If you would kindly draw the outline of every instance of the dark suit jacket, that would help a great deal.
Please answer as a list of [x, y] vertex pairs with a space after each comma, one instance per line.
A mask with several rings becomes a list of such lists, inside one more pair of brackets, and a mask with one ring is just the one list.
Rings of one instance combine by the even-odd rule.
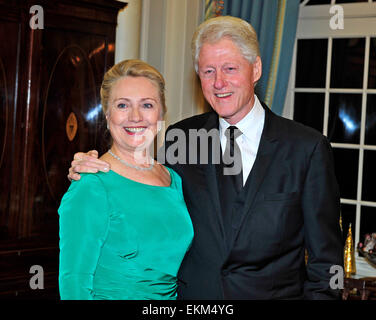
[[[329, 280], [333, 275], [329, 273], [331, 265], [343, 265], [343, 250], [339, 220], [340, 210], [339, 191], [335, 176], [331, 148], [326, 138], [315, 130], [276, 115], [265, 106], [265, 123], [255, 163], [247, 181], [248, 187], [245, 204], [240, 206], [235, 203], [233, 208], [237, 214], [237, 220], [233, 221], [231, 226], [224, 225], [220, 205], [215, 165], [209, 155], [209, 164], [185, 164], [182, 156], [177, 164], [167, 158], [167, 164], [182, 176], [184, 195], [193, 224], [195, 233], [191, 248], [185, 257], [179, 272], [179, 285], [178, 294], [180, 299], [328, 299], [339, 297], [339, 291], [330, 289]], [[203, 129], [208, 131], [218, 128], [218, 117], [216, 113], [211, 112], [189, 118], [169, 127], [166, 133], [165, 152], [176, 155], [185, 151], [187, 161], [195, 148], [194, 141], [187, 139], [184, 145], [184, 138], [181, 134], [178, 142], [171, 140], [172, 129], [181, 129], [189, 138], [189, 129]], [[234, 228], [234, 238], [225, 240], [225, 230], [228, 226]], [[309, 256], [307, 265], [305, 265], [305, 247]], [[200, 155], [200, 142], [197, 149]], [[212, 147], [211, 143], [205, 148]]]

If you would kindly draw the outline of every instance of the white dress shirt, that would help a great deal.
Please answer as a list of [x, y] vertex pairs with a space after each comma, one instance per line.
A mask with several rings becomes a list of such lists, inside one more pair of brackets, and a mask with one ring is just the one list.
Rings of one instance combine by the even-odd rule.
[[[262, 106], [256, 95], [255, 96], [255, 101], [253, 106], [249, 113], [242, 119], [238, 123], [234, 124], [243, 134], [236, 139], [240, 149], [242, 158], [243, 180], [243, 186], [244, 186], [255, 161], [260, 141], [265, 119], [265, 111]], [[221, 146], [223, 154], [225, 150], [227, 139], [225, 135], [225, 130], [231, 125], [224, 119], [219, 116], [219, 129]]]

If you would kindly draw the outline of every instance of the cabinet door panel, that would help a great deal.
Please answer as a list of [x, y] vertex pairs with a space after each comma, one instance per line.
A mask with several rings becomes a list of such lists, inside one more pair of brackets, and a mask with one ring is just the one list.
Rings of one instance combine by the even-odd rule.
[[53, 224], [56, 231], [57, 210], [62, 196], [69, 186], [69, 182], [66, 177], [70, 163], [75, 152], [101, 148], [104, 126], [99, 94], [99, 90], [103, 76], [108, 48], [106, 37], [71, 31], [67, 32], [54, 29], [46, 29], [43, 34], [42, 39], [40, 91], [40, 98], [35, 136], [36, 144], [33, 149], [32, 161], [36, 164], [35, 169], [29, 172], [34, 176], [29, 182], [33, 184], [29, 191], [28, 196], [32, 214], [31, 229], [31, 234], [39, 234], [45, 224]]
[[[67, 174], [74, 152], [95, 149], [101, 152], [106, 149], [102, 143], [105, 128], [102, 124], [104, 117], [101, 110], [99, 92], [104, 73], [114, 62], [114, 44], [117, 12], [127, 4], [113, 0], [39, 0], [38, 4], [43, 8], [44, 28], [40, 29], [30, 28], [30, 8], [36, 3], [31, 0], [0, 0], [0, 208], [0, 297], [18, 297], [30, 299], [58, 297], [58, 217], [57, 210], [62, 196], [69, 186]], [[33, 290], [30, 286], [30, 268], [34, 265], [42, 266], [44, 271], [44, 290]]]
[[14, 122], [16, 110], [16, 102], [14, 98], [17, 87], [17, 76], [18, 60], [17, 56], [18, 48], [19, 24], [16, 22], [0, 20], [0, 39], [7, 39], [6, 45], [0, 45], [0, 177], [0, 240], [8, 237], [16, 227], [17, 218], [10, 215], [10, 204], [12, 169], [21, 163], [15, 160], [14, 155]]

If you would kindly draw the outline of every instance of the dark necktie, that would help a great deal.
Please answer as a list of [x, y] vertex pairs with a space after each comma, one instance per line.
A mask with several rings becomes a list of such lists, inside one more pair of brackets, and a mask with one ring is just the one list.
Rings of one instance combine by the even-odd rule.
[[231, 126], [226, 129], [225, 134], [227, 139], [225, 151], [223, 157], [224, 166], [223, 169], [224, 170], [223, 174], [228, 176], [233, 182], [238, 193], [243, 187], [243, 178], [242, 165], [241, 152], [239, 146], [236, 141], [237, 137], [238, 137], [243, 133], [235, 126]]

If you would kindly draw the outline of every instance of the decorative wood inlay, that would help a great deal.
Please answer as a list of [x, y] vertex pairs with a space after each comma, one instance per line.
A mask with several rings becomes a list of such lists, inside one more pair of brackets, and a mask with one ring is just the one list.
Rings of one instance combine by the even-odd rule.
[[76, 135], [77, 131], [78, 124], [77, 119], [74, 113], [75, 112], [71, 112], [67, 120], [66, 125], [66, 133], [69, 140], [70, 141], [72, 141]]
[[[83, 47], [73, 44], [63, 48], [55, 60], [49, 77], [46, 94], [43, 105], [42, 130], [42, 138], [41, 142], [42, 152], [42, 161], [44, 174], [49, 192], [52, 198], [57, 201], [62, 195], [65, 189], [59, 182], [64, 177], [58, 170], [57, 172], [56, 167], [63, 166], [66, 157], [66, 150], [70, 150], [68, 145], [72, 142], [80, 144], [81, 138], [86, 140], [85, 135], [90, 135], [89, 127], [94, 133], [97, 119], [88, 119], [87, 115], [91, 110], [97, 101], [96, 86], [94, 72], [87, 53]], [[68, 137], [69, 142], [59, 141], [58, 135], [62, 133]], [[79, 135], [80, 141], [74, 138]], [[77, 125], [82, 123], [82, 128]], [[78, 146], [74, 144], [75, 150]], [[54, 161], [50, 160], [56, 157]]]

